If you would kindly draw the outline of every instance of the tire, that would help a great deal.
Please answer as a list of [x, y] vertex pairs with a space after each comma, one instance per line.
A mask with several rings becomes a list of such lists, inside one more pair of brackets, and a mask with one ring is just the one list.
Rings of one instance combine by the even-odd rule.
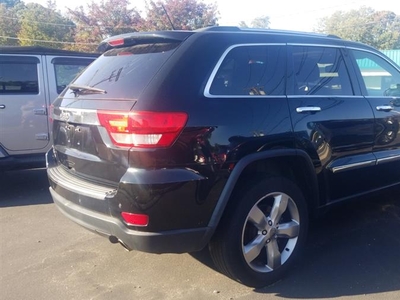
[[299, 188], [292, 182], [284, 178], [270, 178], [249, 186], [248, 190], [239, 193], [230, 200], [218, 227], [209, 245], [210, 254], [217, 268], [227, 276], [248, 286], [255, 287], [263, 287], [281, 279], [292, 268], [295, 261], [304, 247], [308, 226], [308, 215], [306, 202]]

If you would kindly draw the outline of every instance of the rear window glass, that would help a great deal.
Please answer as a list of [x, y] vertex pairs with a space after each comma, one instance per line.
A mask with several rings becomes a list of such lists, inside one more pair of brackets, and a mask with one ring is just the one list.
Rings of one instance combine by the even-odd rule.
[[[171, 55], [179, 43], [155, 43], [151, 44], [143, 44], [120, 48], [111, 49], [105, 53], [88, 67], [73, 83], [76, 85], [83, 85], [105, 90], [106, 94], [98, 94], [86, 97], [95, 97], [98, 99], [104, 98], [108, 99], [112, 98], [117, 99], [136, 99], [165, 62]], [[67, 91], [65, 97], [73, 95], [73, 91]]]
[[353, 95], [353, 90], [351, 84], [350, 77], [347, 71], [340, 49], [328, 47], [310, 46], [295, 46], [293, 49], [293, 66], [295, 78], [294, 95], [325, 95], [329, 96], [334, 95], [344, 95], [349, 96]]

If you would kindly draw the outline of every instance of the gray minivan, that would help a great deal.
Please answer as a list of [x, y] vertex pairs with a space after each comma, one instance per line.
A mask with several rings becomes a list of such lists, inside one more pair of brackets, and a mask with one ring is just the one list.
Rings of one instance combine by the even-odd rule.
[[0, 170], [23, 168], [41, 167], [45, 166], [45, 154], [51, 146], [49, 126], [48, 110], [52, 102], [78, 73], [98, 57], [98, 54], [61, 50], [34, 46], [32, 47], [13, 47], [1, 46], [0, 51]]

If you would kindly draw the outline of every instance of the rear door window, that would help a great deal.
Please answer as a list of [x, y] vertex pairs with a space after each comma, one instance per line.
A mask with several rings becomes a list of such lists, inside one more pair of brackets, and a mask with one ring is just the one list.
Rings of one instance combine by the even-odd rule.
[[258, 96], [281, 95], [285, 95], [285, 46], [281, 45], [241, 45], [232, 47], [219, 65], [218, 69], [209, 87], [208, 94], [218, 96], [228, 95], [247, 96]]
[[[154, 43], [152, 44], [143, 44], [112, 49], [106, 52], [89, 66], [74, 82], [75, 85], [83, 85], [105, 90], [106, 94], [95, 94], [96, 99], [108, 99], [112, 98], [117, 99], [137, 99], [141, 93], [161, 67], [180, 43]], [[94, 97], [92, 96], [82, 95], [81, 97]], [[73, 92], [64, 95], [73, 95]]]
[[347, 96], [354, 95], [349, 75], [339, 48], [331, 47], [307, 46], [294, 46], [292, 51], [293, 65], [293, 71], [295, 79], [294, 86], [294, 95], [342, 95]]

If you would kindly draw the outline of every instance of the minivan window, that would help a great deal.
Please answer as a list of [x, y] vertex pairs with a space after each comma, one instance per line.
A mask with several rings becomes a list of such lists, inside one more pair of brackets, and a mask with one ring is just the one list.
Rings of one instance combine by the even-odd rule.
[[217, 72], [210, 87], [209, 93], [212, 95], [241, 95], [256, 96], [285, 95], [285, 55], [284, 46], [274, 45], [246, 45], [235, 47], [226, 55]]
[[0, 68], [0, 94], [38, 94], [39, 92], [38, 72], [37, 67], [37, 63], [24, 62], [20, 63], [18, 62], [14, 62], [2, 61]]
[[297, 95], [353, 95], [353, 91], [349, 75], [342, 56], [340, 49], [332, 47], [304, 46], [294, 46], [292, 52], [295, 81], [294, 94]]
[[[142, 44], [119, 48], [109, 50], [91, 64], [73, 83], [76, 85], [83, 85], [105, 90], [106, 94], [95, 94], [96, 99], [137, 99], [143, 90], [165, 62], [171, 55], [179, 43], [154, 43], [152, 44]], [[69, 97], [75, 93], [67, 91], [63, 97]], [[93, 95], [82, 95], [79, 97], [93, 97]]]
[[368, 52], [356, 50], [351, 50], [355, 58], [365, 86], [366, 91], [368, 96], [400, 96], [400, 72], [387, 61], [375, 54]]

